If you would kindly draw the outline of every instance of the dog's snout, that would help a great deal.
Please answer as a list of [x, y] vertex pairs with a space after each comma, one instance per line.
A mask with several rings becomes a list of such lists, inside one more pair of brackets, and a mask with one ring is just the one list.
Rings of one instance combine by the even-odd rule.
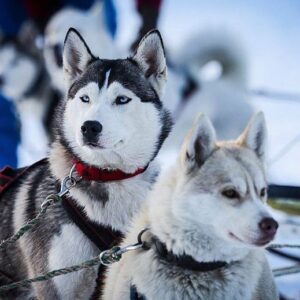
[[264, 234], [272, 236], [273, 234], [274, 236], [276, 232], [279, 225], [278, 224], [273, 218], [268, 218], [270, 217], [262, 219], [260, 223], [259, 222], [259, 227]]
[[81, 127], [81, 131], [83, 135], [87, 140], [91, 140], [92, 141], [96, 139], [98, 137], [102, 130], [102, 125], [97, 121], [85, 121]]
[[0, 74], [0, 87], [3, 85], [4, 81], [3, 75], [2, 77]]

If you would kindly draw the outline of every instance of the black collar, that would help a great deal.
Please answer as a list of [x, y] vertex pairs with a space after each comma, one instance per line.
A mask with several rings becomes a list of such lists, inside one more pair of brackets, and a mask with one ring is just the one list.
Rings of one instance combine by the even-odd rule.
[[192, 256], [184, 254], [180, 255], [177, 255], [170, 251], [168, 251], [166, 245], [160, 241], [157, 237], [153, 236], [149, 245], [155, 252], [158, 258], [167, 263], [184, 269], [193, 271], [202, 272], [207, 272], [216, 270], [227, 266], [228, 264], [223, 261], [201, 262], [195, 260]]

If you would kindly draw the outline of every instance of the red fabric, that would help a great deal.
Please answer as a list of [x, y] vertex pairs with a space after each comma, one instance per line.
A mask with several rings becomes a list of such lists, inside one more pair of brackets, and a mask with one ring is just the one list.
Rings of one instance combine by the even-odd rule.
[[15, 175], [14, 177], [13, 174], [11, 174], [13, 170], [11, 167], [7, 166], [0, 170], [0, 193], [6, 189], [14, 179]]
[[138, 175], [144, 172], [147, 168], [147, 165], [146, 167], [137, 169], [134, 173], [126, 173], [121, 170], [106, 170], [87, 165], [79, 161], [75, 161], [76, 169], [77, 172], [82, 178], [93, 181], [101, 181], [105, 182], [122, 180], [130, 178]]

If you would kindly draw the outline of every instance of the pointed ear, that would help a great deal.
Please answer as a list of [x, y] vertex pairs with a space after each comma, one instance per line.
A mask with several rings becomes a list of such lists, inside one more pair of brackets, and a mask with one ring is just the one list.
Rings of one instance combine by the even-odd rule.
[[258, 157], [262, 160], [264, 160], [265, 156], [266, 148], [267, 136], [267, 132], [265, 118], [263, 113], [259, 112], [253, 116], [248, 124], [248, 125], [244, 131], [238, 139], [238, 141], [240, 145], [248, 148], [254, 151]]
[[184, 165], [187, 166], [188, 170], [191, 170], [195, 167], [201, 167], [205, 161], [215, 148], [216, 146], [216, 135], [215, 130], [212, 124], [208, 118], [204, 114], [200, 114], [196, 119], [192, 128], [187, 135], [184, 142], [181, 153], [181, 159]]
[[167, 79], [167, 70], [165, 54], [163, 43], [161, 36], [158, 30], [152, 30], [146, 34], [140, 42], [132, 59], [135, 60], [147, 79], [148, 79], [160, 97], [162, 96], [163, 92]]
[[63, 56], [63, 70], [65, 79], [68, 86], [70, 86], [78, 76], [80, 76], [90, 62], [95, 58], [84, 40], [77, 30], [70, 28], [67, 33], [64, 43]]

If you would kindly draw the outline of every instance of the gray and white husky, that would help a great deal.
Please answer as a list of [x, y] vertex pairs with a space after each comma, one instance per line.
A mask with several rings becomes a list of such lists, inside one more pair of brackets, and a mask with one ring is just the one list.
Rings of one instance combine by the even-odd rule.
[[266, 207], [267, 189], [264, 166], [266, 135], [266, 129], [263, 113], [258, 113], [253, 118], [241, 136], [235, 141], [217, 142], [214, 129], [209, 119], [202, 114], [187, 136], [177, 163], [158, 180], [138, 218], [135, 218], [133, 225], [123, 244], [126, 245], [136, 243], [138, 234], [145, 228], [149, 229], [141, 236], [146, 245], [146, 249], [135, 250], [124, 255], [120, 262], [114, 264], [110, 267], [106, 280], [104, 299], [110, 300], [141, 299], [151, 300], [156, 299], [172, 300], [176, 299], [253, 300], [273, 300], [278, 298], [272, 274], [263, 249], [274, 237], [278, 226], [277, 222], [272, 218]]
[[[107, 182], [92, 180], [83, 176], [67, 197], [82, 208], [88, 220], [97, 224], [125, 233], [132, 217], [137, 213], [156, 177], [158, 169], [153, 160], [171, 128], [171, 120], [168, 112], [164, 109], [161, 98], [166, 79], [166, 62], [162, 40], [158, 31], [153, 31], [146, 35], [140, 43], [133, 57], [125, 59], [105, 60], [94, 57], [81, 35], [74, 29], [69, 29], [65, 41], [63, 55], [63, 68], [68, 87], [66, 99], [61, 103], [56, 116], [56, 137], [51, 147], [49, 160], [33, 166], [5, 193], [0, 202], [0, 240], [7, 238], [29, 219], [33, 218], [39, 211], [42, 203], [47, 195], [57, 193], [59, 189], [58, 185], [69, 172], [75, 160], [88, 168], [92, 166], [100, 172], [107, 169], [111, 172], [118, 170], [130, 174], [141, 168], [145, 171], [127, 179]], [[0, 252], [0, 284], [34, 276], [55, 269], [75, 264], [91, 258], [99, 253], [98, 249], [69, 218], [61, 203], [49, 208], [45, 217], [32, 231], [20, 239], [16, 247]], [[12, 299], [26, 299], [32, 296], [38, 299], [88, 299], [93, 291], [97, 269], [92, 269], [62, 276], [46, 282], [34, 284], [30, 289], [11, 291], [5, 298]], [[79, 174], [75, 170], [75, 177], [79, 179]]]

